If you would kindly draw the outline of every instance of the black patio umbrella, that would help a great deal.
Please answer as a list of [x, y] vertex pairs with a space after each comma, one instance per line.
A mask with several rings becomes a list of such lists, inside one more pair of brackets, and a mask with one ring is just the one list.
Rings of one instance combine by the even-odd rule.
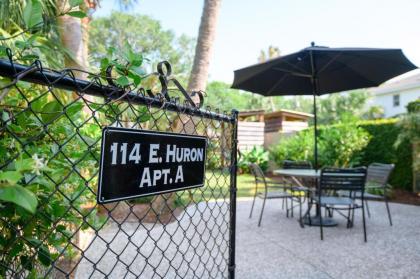
[[315, 168], [318, 168], [317, 131], [316, 96], [324, 94], [377, 86], [392, 78], [417, 68], [404, 55], [400, 49], [351, 48], [332, 48], [316, 46], [312, 43], [310, 47], [294, 53], [234, 71], [234, 81], [231, 88], [241, 89], [266, 96], [295, 95], [313, 95], [315, 143]]

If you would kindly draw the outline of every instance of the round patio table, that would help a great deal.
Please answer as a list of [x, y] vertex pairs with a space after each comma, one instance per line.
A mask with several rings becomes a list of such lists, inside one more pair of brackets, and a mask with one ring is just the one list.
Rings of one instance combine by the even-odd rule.
[[[273, 171], [274, 174], [291, 177], [299, 186], [305, 186], [296, 178], [308, 178], [317, 179], [320, 177], [321, 171], [312, 169], [278, 169]], [[320, 226], [321, 222], [320, 215], [310, 216], [310, 207], [307, 211], [302, 218], [304, 220], [300, 220], [301, 224], [303, 223], [310, 226]], [[322, 217], [322, 225], [327, 227], [336, 226], [337, 222], [332, 218], [326, 217]], [[321, 212], [317, 208], [316, 213]]]

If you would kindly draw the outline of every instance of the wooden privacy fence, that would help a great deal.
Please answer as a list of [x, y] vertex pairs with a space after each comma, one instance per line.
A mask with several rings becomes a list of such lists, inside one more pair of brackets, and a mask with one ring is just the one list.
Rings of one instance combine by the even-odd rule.
[[251, 122], [239, 121], [238, 124], [238, 147], [240, 151], [248, 150], [255, 146], [264, 146], [264, 136], [265, 122]]

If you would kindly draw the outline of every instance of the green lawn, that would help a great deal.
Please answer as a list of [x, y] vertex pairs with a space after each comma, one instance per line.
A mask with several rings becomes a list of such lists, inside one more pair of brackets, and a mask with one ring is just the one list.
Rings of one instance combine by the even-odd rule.
[[237, 197], [250, 197], [254, 195], [255, 191], [255, 181], [254, 176], [253, 176], [249, 174], [242, 174], [237, 176], [237, 189], [238, 187]]
[[[230, 177], [229, 173], [219, 172], [221, 171], [215, 172], [208, 171], [206, 174], [206, 182], [204, 187], [194, 189], [180, 192], [177, 193], [177, 203], [180, 203], [184, 205], [188, 204], [191, 200], [191, 195], [195, 202], [199, 202], [205, 200], [229, 200], [229, 193]], [[237, 176], [237, 197], [253, 197], [255, 189], [255, 184], [254, 177], [249, 174], [242, 174]]]

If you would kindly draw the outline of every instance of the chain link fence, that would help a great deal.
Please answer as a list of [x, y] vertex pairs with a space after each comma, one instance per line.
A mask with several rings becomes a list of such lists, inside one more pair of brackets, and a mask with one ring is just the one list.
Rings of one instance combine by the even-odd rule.
[[[153, 77], [161, 82], [159, 94], [144, 89], [134, 90], [118, 88], [100, 77], [91, 75], [85, 80], [75, 78], [75, 70], [55, 71], [43, 68], [39, 60], [27, 67], [6, 59], [0, 61], [0, 208], [0, 278], [166, 278], [234, 278], [236, 174], [236, 135], [237, 113], [225, 114], [197, 108], [177, 81], [169, 77], [168, 63], [166, 75], [161, 68]], [[203, 187], [102, 205], [96, 203], [102, 128], [108, 126], [201, 135], [208, 137], [205, 183]]]

